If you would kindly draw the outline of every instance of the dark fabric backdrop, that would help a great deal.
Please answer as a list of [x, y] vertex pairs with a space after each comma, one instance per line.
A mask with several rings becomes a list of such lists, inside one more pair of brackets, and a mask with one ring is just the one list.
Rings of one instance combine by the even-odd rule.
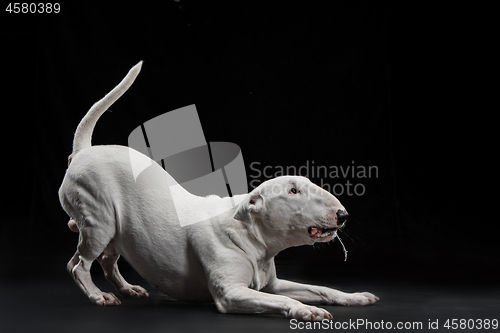
[[278, 263], [292, 259], [303, 266], [322, 264], [457, 264], [477, 267], [498, 266], [499, 253], [494, 220], [479, 217], [484, 208], [473, 199], [487, 195], [468, 186], [491, 178], [470, 169], [482, 154], [474, 140], [481, 131], [471, 122], [483, 108], [481, 95], [487, 92], [484, 70], [489, 69], [482, 56], [489, 53], [488, 20], [484, 22], [466, 7], [412, 7], [418, 4], [389, 4], [384, 2], [244, 3], [221, 4], [195, 1], [172, 2], [149, 4], [122, 2], [114, 5], [107, 2], [62, 4], [61, 14], [2, 14], [3, 125], [5, 184], [0, 230], [0, 259], [5, 271], [20, 269], [14, 263], [64, 262], [72, 256], [78, 238], [65, 226], [68, 218], [59, 204], [57, 193], [65, 171], [75, 128], [90, 106], [114, 87], [137, 61], [144, 60], [143, 70], [131, 89], [102, 116], [93, 134], [93, 144], [126, 144], [129, 133], [141, 123], [162, 113], [196, 103], [207, 141], [229, 141], [241, 146], [250, 182], [257, 173], [249, 165], [299, 167], [313, 162], [317, 166], [377, 166], [378, 174], [369, 178], [323, 179], [327, 183], [363, 183], [364, 195], [339, 195], [351, 215], [344, 234], [340, 234], [350, 254], [346, 263], [339, 242], [328, 245], [290, 249], [278, 255]]

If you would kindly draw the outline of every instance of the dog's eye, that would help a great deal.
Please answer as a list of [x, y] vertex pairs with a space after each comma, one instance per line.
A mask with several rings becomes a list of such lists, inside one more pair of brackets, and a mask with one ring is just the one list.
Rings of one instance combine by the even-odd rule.
[[298, 192], [296, 188], [292, 188], [290, 191], [290, 193], [295, 194], [299, 193]]

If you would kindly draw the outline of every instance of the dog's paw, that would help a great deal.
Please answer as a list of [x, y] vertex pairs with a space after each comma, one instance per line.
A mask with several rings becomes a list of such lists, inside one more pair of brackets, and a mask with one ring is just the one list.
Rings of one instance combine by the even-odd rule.
[[333, 317], [329, 312], [321, 308], [306, 305], [302, 305], [290, 309], [287, 316], [288, 318], [297, 319], [303, 321], [320, 321], [324, 319], [332, 319]]
[[127, 298], [132, 298], [149, 297], [149, 295], [147, 291], [142, 287], [138, 285], [132, 285], [129, 287], [123, 288], [119, 290], [120, 294]]
[[348, 306], [353, 305], [363, 306], [372, 304], [379, 300], [380, 299], [376, 296], [368, 292], [357, 292], [359, 293], [355, 293], [347, 294], [347, 296], [346, 296], [341, 304], [346, 305]]
[[116, 305], [120, 305], [121, 301], [112, 293], [99, 292], [90, 295], [89, 298], [93, 304], [99, 305], [101, 306]]

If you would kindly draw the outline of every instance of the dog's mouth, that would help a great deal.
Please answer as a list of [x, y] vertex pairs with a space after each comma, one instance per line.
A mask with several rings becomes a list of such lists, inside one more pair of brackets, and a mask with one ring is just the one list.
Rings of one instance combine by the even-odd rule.
[[338, 228], [327, 228], [313, 227], [309, 227], [308, 229], [308, 233], [310, 237], [318, 241], [323, 241], [330, 240], [334, 237], [336, 236], [336, 231], [337, 233]]

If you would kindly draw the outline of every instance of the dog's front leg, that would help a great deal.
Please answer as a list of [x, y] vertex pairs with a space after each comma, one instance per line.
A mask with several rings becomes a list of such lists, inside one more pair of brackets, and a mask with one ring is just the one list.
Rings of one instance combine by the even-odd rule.
[[347, 293], [326, 287], [303, 284], [275, 278], [270, 281], [263, 291], [275, 294], [282, 295], [307, 303], [333, 304], [346, 305], [367, 305], [372, 304], [379, 300], [379, 298], [372, 294], [367, 292]]
[[306, 305], [298, 301], [285, 296], [269, 294], [251, 289], [242, 284], [240, 285], [234, 285], [226, 286], [212, 293], [214, 297], [215, 303], [218, 310], [223, 313], [238, 313], [261, 314], [270, 314], [281, 315], [287, 318], [292, 318], [307, 321], [320, 321], [324, 319], [333, 319], [332, 315], [327, 311], [317, 307]]

